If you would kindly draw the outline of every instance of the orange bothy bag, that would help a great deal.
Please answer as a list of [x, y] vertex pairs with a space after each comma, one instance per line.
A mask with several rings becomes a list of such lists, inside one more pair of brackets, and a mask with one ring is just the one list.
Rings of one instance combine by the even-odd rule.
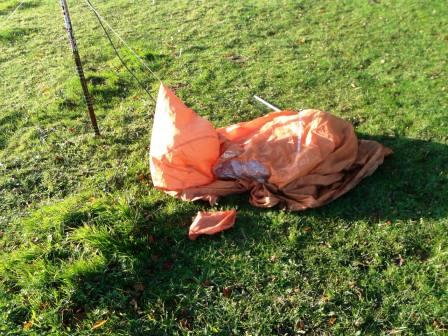
[[159, 92], [152, 134], [150, 157], [151, 173], [154, 186], [185, 200], [207, 200], [213, 203], [218, 197], [240, 192], [250, 191], [250, 201], [252, 205], [260, 207], [271, 207], [279, 204], [290, 210], [301, 210], [320, 206], [333, 200], [351, 189], [365, 177], [373, 173], [387, 155], [393, 151], [374, 141], [358, 140], [351, 124], [326, 112], [315, 110], [273, 112], [262, 117], [215, 130], [211, 124], [186, 106], [169, 89], [162, 85]]

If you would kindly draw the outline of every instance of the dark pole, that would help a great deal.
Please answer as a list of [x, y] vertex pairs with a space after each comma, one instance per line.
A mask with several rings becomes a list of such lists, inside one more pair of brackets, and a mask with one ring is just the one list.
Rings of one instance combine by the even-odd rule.
[[77, 71], [81, 84], [85, 98], [88, 109], [88, 113], [95, 133], [99, 137], [100, 133], [97, 123], [96, 117], [94, 111], [91, 97], [89, 93], [87, 83], [85, 78], [81, 60], [79, 54], [71, 22], [67, 1], [65, 0], [60, 0], [65, 22], [65, 25], [76, 66]]

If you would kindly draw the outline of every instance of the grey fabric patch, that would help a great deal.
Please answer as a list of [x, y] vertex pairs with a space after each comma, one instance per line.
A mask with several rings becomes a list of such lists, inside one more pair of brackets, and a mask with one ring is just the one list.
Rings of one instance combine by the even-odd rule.
[[218, 163], [214, 168], [214, 175], [220, 179], [245, 179], [254, 180], [260, 183], [263, 183], [267, 181], [270, 175], [269, 170], [260, 162], [256, 160], [243, 161], [237, 160], [229, 160], [222, 162]]

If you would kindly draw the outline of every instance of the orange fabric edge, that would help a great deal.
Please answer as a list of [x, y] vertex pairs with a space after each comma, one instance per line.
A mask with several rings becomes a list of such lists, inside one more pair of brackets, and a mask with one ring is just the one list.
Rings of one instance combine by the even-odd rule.
[[189, 229], [189, 240], [195, 240], [201, 235], [212, 235], [222, 231], [233, 227], [236, 219], [236, 209], [225, 211], [203, 212], [198, 212], [197, 216], [194, 219]]

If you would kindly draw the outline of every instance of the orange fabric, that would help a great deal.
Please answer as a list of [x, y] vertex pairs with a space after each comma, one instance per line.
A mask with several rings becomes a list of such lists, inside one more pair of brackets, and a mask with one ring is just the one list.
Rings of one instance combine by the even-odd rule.
[[159, 91], [154, 119], [150, 150], [150, 167], [153, 183], [155, 187], [167, 190], [182, 190], [187, 188], [210, 183], [214, 180], [212, 168], [219, 156], [220, 145], [217, 134], [211, 123], [197, 115], [194, 111], [190, 109], [166, 87], [162, 84]]
[[[250, 204], [259, 207], [271, 207], [280, 205], [290, 210], [302, 210], [323, 205], [346, 193], [374, 171], [392, 151], [375, 141], [358, 140], [351, 124], [326, 112], [315, 110], [273, 112], [262, 117], [215, 130], [208, 122], [198, 117], [167, 89], [162, 86], [157, 106], [152, 139], [157, 145], [151, 144], [151, 171], [154, 185], [181, 199], [188, 200], [204, 199], [214, 203], [218, 197], [241, 192], [250, 191]], [[181, 136], [198, 140], [192, 144], [189, 152], [170, 152], [179, 147]], [[182, 124], [182, 128], [178, 128], [176, 120], [187, 110], [191, 123]], [[176, 160], [178, 154], [182, 154], [182, 160]], [[164, 131], [157, 129], [163, 123]], [[170, 146], [159, 146], [167, 142]], [[177, 103], [166, 104], [167, 100]], [[196, 126], [200, 119], [201, 127]], [[163, 157], [163, 165], [159, 163]]]
[[211, 235], [233, 227], [236, 219], [236, 210], [233, 209], [228, 211], [204, 212], [199, 212], [193, 221], [189, 229], [189, 238], [194, 241], [198, 236], [204, 234]]

